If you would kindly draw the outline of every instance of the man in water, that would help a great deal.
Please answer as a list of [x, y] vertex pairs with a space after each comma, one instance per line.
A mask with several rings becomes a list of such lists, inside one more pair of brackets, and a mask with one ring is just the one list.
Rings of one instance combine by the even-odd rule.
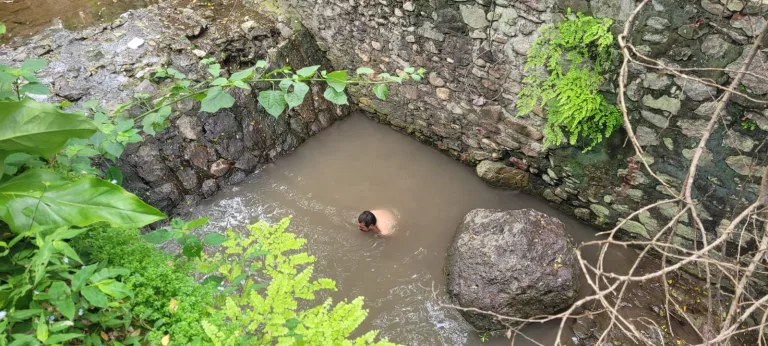
[[386, 236], [392, 234], [394, 230], [395, 219], [393, 214], [384, 210], [374, 210], [362, 212], [358, 218], [359, 230], [365, 232], [373, 231], [374, 232]]

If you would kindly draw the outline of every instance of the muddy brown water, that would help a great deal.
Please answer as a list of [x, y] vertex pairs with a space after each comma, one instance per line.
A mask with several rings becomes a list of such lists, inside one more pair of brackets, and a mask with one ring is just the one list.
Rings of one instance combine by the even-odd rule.
[[95, 24], [110, 21], [116, 18], [121, 14], [129, 10], [148, 6], [160, 2], [160, 0], [0, 0], [0, 22], [7, 25], [7, 35], [1, 39], [5, 41], [32, 36], [40, 33], [47, 28], [59, 25], [71, 30], [85, 28]]
[[[406, 136], [358, 114], [341, 121], [309, 140], [293, 153], [266, 167], [241, 184], [224, 190], [197, 207], [194, 213], [198, 216], [208, 215], [212, 221], [204, 231], [220, 232], [227, 227], [242, 230], [245, 225], [260, 220], [274, 222], [293, 214], [290, 230], [308, 239], [307, 250], [318, 258], [315, 275], [335, 279], [340, 292], [333, 294], [334, 301], [363, 296], [370, 314], [359, 330], [377, 329], [391, 341], [407, 345], [510, 345], [508, 340], [499, 338], [483, 343], [478, 335], [453, 309], [441, 307], [433, 297], [432, 286], [442, 293], [444, 286], [443, 269], [446, 251], [459, 224], [466, 213], [475, 208], [517, 209], [532, 208], [559, 218], [577, 242], [596, 239], [595, 231], [544, 203], [540, 199], [521, 193], [491, 188], [478, 179], [473, 170]], [[400, 217], [397, 232], [388, 239], [357, 231], [356, 218], [363, 209], [388, 208]], [[529, 327], [524, 331], [539, 341], [550, 345], [554, 340], [558, 324], [548, 323]], [[618, 271], [627, 266], [635, 256], [633, 251], [611, 252], [609, 263]], [[521, 341], [519, 345], [532, 344]]]

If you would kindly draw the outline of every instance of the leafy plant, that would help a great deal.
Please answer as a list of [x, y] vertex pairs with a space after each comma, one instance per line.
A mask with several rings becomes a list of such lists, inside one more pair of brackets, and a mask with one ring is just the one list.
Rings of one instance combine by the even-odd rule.
[[377, 331], [371, 331], [353, 340], [347, 339], [368, 313], [362, 308], [363, 300], [360, 296], [349, 303], [345, 301], [334, 305], [329, 298], [321, 304], [302, 309], [316, 299], [316, 293], [323, 290], [336, 290], [335, 282], [327, 278], [312, 280], [314, 257], [300, 251], [307, 241], [285, 231], [290, 222], [290, 217], [282, 220], [275, 225], [259, 222], [248, 227], [251, 233], [246, 236], [229, 231], [228, 238], [222, 245], [222, 250], [211, 256], [204, 255], [199, 265], [200, 270], [212, 273], [208, 280], [220, 282], [228, 287], [222, 291], [226, 294], [223, 309], [227, 319], [227, 324], [237, 326], [234, 334], [222, 333], [212, 320], [203, 321], [203, 328], [215, 345], [235, 345], [239, 344], [258, 345], [395, 345], [386, 341], [375, 341]]
[[742, 119], [741, 124], [742, 128], [746, 130], [752, 131], [756, 129], [757, 125], [756, 122], [751, 119], [745, 117], [745, 118]]
[[[584, 151], [588, 151], [612, 133], [621, 123], [620, 111], [613, 105], [608, 104], [598, 89], [605, 81], [604, 75], [608, 72], [611, 62], [614, 39], [609, 30], [613, 20], [607, 19], [598, 19], [578, 13], [574, 19], [570, 19], [555, 25], [544, 26], [540, 31], [541, 35], [534, 43], [529, 51], [525, 68], [528, 75], [524, 80], [525, 86], [518, 95], [518, 103], [519, 115], [529, 114], [538, 104], [547, 106], [547, 121], [545, 129], [545, 146], [558, 145], [567, 137], [570, 144], [575, 145], [580, 138], [586, 142]], [[570, 9], [566, 15], [571, 16]]]

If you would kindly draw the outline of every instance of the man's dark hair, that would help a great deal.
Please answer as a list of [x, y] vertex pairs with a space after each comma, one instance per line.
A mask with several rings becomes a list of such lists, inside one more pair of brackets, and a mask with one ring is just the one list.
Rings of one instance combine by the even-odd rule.
[[375, 216], [372, 212], [368, 211], [364, 211], [359, 215], [358, 220], [359, 223], [364, 223], [365, 227], [370, 227], [371, 225], [375, 225], [377, 221]]

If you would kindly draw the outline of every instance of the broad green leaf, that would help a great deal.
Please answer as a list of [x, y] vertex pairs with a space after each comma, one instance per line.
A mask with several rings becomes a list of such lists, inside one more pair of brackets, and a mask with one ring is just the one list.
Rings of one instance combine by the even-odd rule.
[[230, 83], [226, 78], [220, 77], [211, 82], [211, 85], [218, 86], [222, 86], [227, 85]]
[[221, 276], [212, 275], [207, 277], [202, 281], [202, 285], [214, 284], [212, 285], [217, 286], [218, 286], [223, 282], [225, 278]]
[[338, 92], [342, 92], [345, 88], [348, 75], [346, 71], [340, 70], [341, 71], [336, 71], [328, 73], [325, 78], [328, 85], [334, 89]]
[[66, 180], [58, 174], [46, 170], [33, 169], [0, 184], [0, 218], [8, 224], [17, 233], [35, 226], [70, 226], [84, 227], [97, 222], [105, 222], [115, 227], [140, 227], [165, 218], [164, 214], [123, 189], [119, 186], [94, 177], [84, 177], [72, 182]]
[[0, 34], [5, 34], [6, 32], [6, 28], [5, 23], [4, 25], [1, 21], [0, 23]]
[[114, 156], [115, 158], [119, 158], [122, 154], [124, 150], [124, 145], [120, 143], [116, 142], [106, 142], [103, 144], [103, 148], [105, 151], [107, 153]]
[[74, 276], [71, 283], [71, 289], [74, 291], [78, 291], [82, 288], [89, 278], [90, 278], [97, 268], [97, 264], [93, 264], [85, 267], [85, 268], [79, 270]]
[[206, 97], [202, 100], [201, 107], [201, 111], [212, 113], [216, 112], [222, 108], [231, 108], [234, 104], [235, 100], [229, 93], [225, 91], [220, 87], [217, 86], [210, 89], [207, 93]]
[[46, 67], [48, 63], [45, 59], [28, 59], [23, 62], [20, 68], [25, 71], [34, 72], [36, 72]]
[[284, 97], [287, 104], [289, 108], [294, 108], [302, 103], [306, 95], [310, 89], [308, 85], [302, 82], [295, 82], [291, 84], [293, 85], [293, 89], [291, 93], [286, 93]]
[[69, 244], [63, 241], [58, 240], [53, 242], [54, 248], [61, 252], [62, 253], [69, 258], [81, 264], [83, 264], [82, 260], [80, 259], [78, 254], [71, 248]]
[[338, 91], [330, 87], [326, 89], [323, 95], [327, 100], [335, 104], [339, 105], [343, 105], [348, 104], [347, 97], [344, 91]]
[[254, 67], [263, 69], [263, 68], [267, 67], [267, 62], [263, 60], [258, 60], [255, 65]]
[[67, 318], [71, 320], [74, 318], [75, 312], [75, 306], [73, 301], [69, 297], [65, 297], [59, 300], [54, 300], [53, 303], [61, 314]]
[[186, 75], [172, 68], [169, 68], [165, 71], [169, 74], [173, 76], [173, 78], [178, 79], [182, 79], [186, 78]]
[[206, 217], [202, 217], [204, 218], [195, 219], [185, 223], [182, 227], [182, 229], [186, 230], [190, 230], [198, 228], [203, 226], [207, 224], [210, 218]]
[[116, 122], [115, 131], [120, 132], [124, 132], [134, 128], [135, 124], [135, 123], [134, 119], [122, 117], [118, 117], [118, 119]]
[[97, 307], [104, 308], [108, 307], [108, 299], [107, 295], [102, 292], [99, 288], [92, 286], [87, 286], [82, 289], [81, 293], [89, 303]]
[[284, 79], [280, 81], [279, 86], [280, 89], [285, 92], [288, 92], [293, 82], [291, 79]]
[[25, 98], [21, 101], [0, 101], [0, 152], [24, 152], [36, 154], [46, 157], [51, 157], [60, 151], [70, 138], [90, 138], [98, 129], [93, 122], [78, 114], [68, 113], [61, 111], [51, 104], [45, 103], [39, 103], [29, 98]]
[[18, 321], [26, 320], [41, 313], [43, 311], [40, 309], [26, 309], [22, 310], [17, 310], [9, 313], [9, 317], [11, 320]]
[[34, 336], [26, 334], [12, 334], [11, 336], [13, 337], [14, 341], [7, 345], [10, 346], [29, 346], [40, 345], [40, 343]]
[[73, 339], [77, 338], [81, 338], [85, 335], [82, 334], [72, 333], [69, 333], [65, 334], [59, 334], [53, 335], [46, 340], [45, 344], [48, 345], [56, 344], [60, 344]]
[[269, 114], [276, 118], [278, 118], [285, 108], [286, 104], [283, 94], [284, 94], [282, 90], [267, 90], [265, 91], [261, 91], [258, 96], [258, 101], [265, 109]]
[[200, 258], [202, 251], [202, 242], [196, 238], [192, 238], [187, 241], [184, 245], [182, 249], [182, 254], [188, 258]]
[[40, 83], [35, 82], [33, 83], [28, 83], [24, 85], [20, 88], [20, 92], [23, 94], [45, 95], [49, 94], [49, 89], [47, 85]]
[[410, 74], [415, 72], [415, 69], [412, 67], [408, 67], [404, 69], [404, 72]]
[[376, 84], [373, 88], [373, 92], [379, 99], [383, 100], [387, 100], [389, 92], [388, 88], [386, 84]]
[[218, 246], [222, 244], [228, 239], [226, 236], [216, 233], [209, 233], [204, 237], [204, 241], [205, 245]]
[[232, 82], [234, 83], [232, 84], [236, 87], [243, 89], [249, 90], [251, 89], [249, 85], [246, 82], [237, 80], [239, 81]]
[[170, 115], [172, 111], [171, 106], [164, 106], [154, 112], [147, 115], [142, 121], [143, 127], [143, 131], [151, 135], [155, 135], [157, 131], [162, 131], [167, 125], [166, 121]]
[[116, 281], [110, 281], [110, 282], [102, 284], [97, 285], [100, 290], [110, 296], [118, 300], [128, 296], [132, 296], [133, 294], [129, 288], [124, 284], [120, 282]]
[[43, 313], [41, 313], [39, 317], [35, 334], [37, 339], [43, 342], [47, 340], [49, 336], [48, 323]]
[[254, 68], [251, 68], [240, 71], [234, 73], [230, 76], [229, 81], [245, 80], [253, 76], [254, 70]]
[[213, 77], [217, 77], [220, 75], [221, 71], [220, 64], [212, 64], [211, 66], [210, 64], [207, 70]]
[[52, 234], [48, 237], [51, 241], [56, 240], [66, 240], [71, 239], [82, 233], [86, 231], [86, 229], [78, 229], [66, 227], [63, 227], [58, 229]]
[[[21, 166], [27, 165], [31, 167], [39, 167], [42, 163], [38, 155], [32, 155], [25, 153], [20, 152], [16, 152], [7, 156], [4, 161], [5, 168], [3, 172], [3, 167], [0, 167], [0, 173], [4, 172], [6, 174], [11, 175], [15, 174]], [[3, 162], [3, 152], [0, 152], [0, 164], [4, 163]]]
[[154, 244], [161, 244], [173, 238], [172, 234], [168, 230], [164, 229], [160, 229], [149, 233], [142, 236], [143, 239], [149, 243]]
[[[55, 323], [49, 328], [51, 332], [58, 332], [66, 329], [73, 326], [75, 324], [71, 321], [60, 321]], [[55, 336], [51, 336], [50, 338], [49, 336], [49, 342], [53, 337]], [[74, 310], [74, 305], [73, 308]]]
[[111, 267], [107, 268], [104, 268], [97, 272], [92, 275], [89, 279], [92, 282], [96, 283], [101, 281], [119, 276], [124, 276], [130, 274], [130, 270], [125, 268], [115, 267]]
[[422, 80], [422, 77], [418, 75], [414, 74], [415, 75], [411, 75], [411, 77], [414, 81], [418, 81], [417, 82]]
[[51, 284], [48, 290], [49, 297], [53, 300], [58, 300], [68, 295], [69, 291], [69, 287], [62, 281], [56, 281]]
[[313, 76], [320, 66], [321, 65], [313, 65], [315, 66], [310, 66], [302, 68], [297, 71], [296, 72], [297, 75], [304, 78]]
[[116, 166], [114, 166], [110, 165], [107, 169], [105, 173], [105, 180], [110, 181], [110, 182], [118, 185], [122, 185], [123, 179], [123, 175], [120, 169]]
[[363, 75], [374, 74], [375, 72], [374, 70], [368, 67], [361, 67], [356, 70], [356, 74], [359, 75]]

